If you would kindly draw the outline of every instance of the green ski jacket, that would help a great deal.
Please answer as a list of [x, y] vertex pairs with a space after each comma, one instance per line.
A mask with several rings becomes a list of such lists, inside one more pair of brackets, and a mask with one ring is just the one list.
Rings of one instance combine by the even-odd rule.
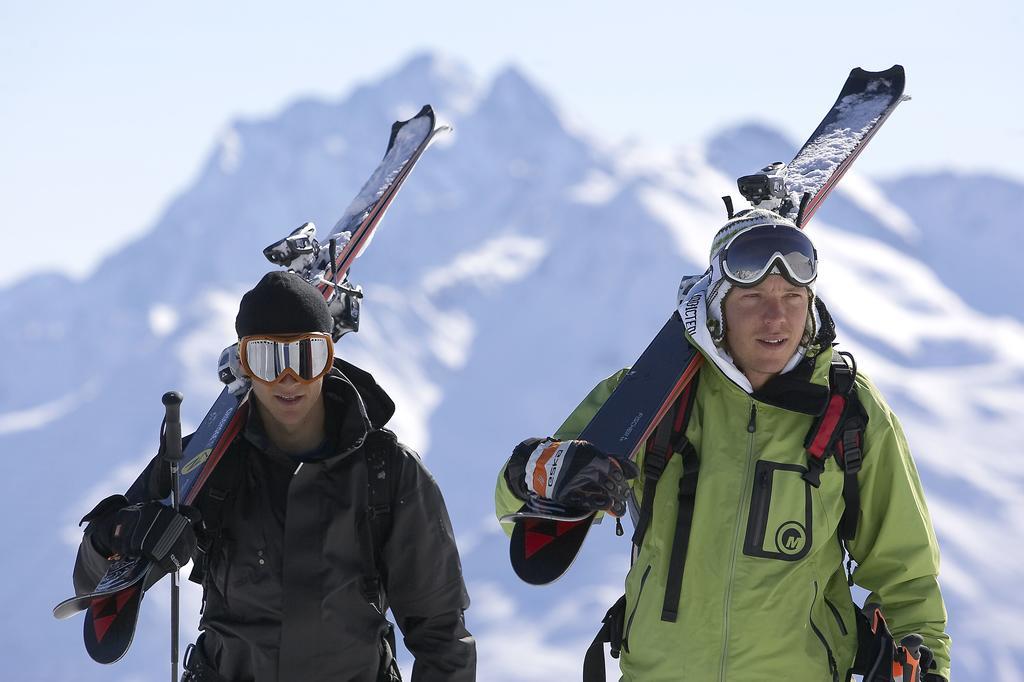
[[[837, 528], [844, 509], [842, 471], [831, 457], [817, 489], [801, 478], [808, 465], [803, 442], [814, 417], [758, 401], [728, 379], [710, 360], [700, 369], [700, 381], [686, 435], [698, 452], [700, 472], [677, 621], [661, 621], [678, 501], [676, 496], [681, 469], [680, 456], [671, 457], [657, 487], [651, 526], [626, 580], [626, 606], [621, 660], [622, 680], [638, 682], [699, 681], [739, 682], [848, 680], [857, 647], [855, 608], [845, 572]], [[868, 418], [862, 468], [858, 474], [862, 510], [850, 551], [857, 565], [852, 577], [882, 608], [895, 639], [917, 631], [936, 655], [937, 673], [948, 679], [950, 639], [945, 632], [946, 612], [938, 585], [939, 553], [918, 474], [899, 422], [870, 380], [858, 373], [857, 391]], [[559, 439], [575, 438], [625, 375], [625, 369], [597, 385], [553, 436]], [[511, 493], [503, 474], [498, 476], [496, 507], [498, 516], [517, 511], [523, 502]], [[810, 382], [827, 387], [831, 347], [816, 357]], [[631, 483], [639, 505], [642, 497], [643, 475]], [[637, 463], [643, 471], [643, 450]]]

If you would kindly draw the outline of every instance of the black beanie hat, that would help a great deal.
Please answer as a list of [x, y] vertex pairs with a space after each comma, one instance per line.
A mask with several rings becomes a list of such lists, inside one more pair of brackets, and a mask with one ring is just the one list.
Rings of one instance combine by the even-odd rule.
[[333, 330], [333, 321], [322, 293], [296, 274], [284, 271], [273, 271], [266, 274], [257, 285], [242, 297], [234, 326], [239, 338], [257, 334], [284, 335], [318, 331], [330, 334]]

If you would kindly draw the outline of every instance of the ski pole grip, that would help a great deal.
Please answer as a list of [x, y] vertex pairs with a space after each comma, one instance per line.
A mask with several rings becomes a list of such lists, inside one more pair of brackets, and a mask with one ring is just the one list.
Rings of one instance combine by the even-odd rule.
[[182, 459], [181, 434], [180, 407], [183, 397], [181, 393], [171, 390], [163, 395], [162, 400], [165, 410], [165, 438], [166, 446], [164, 454], [164, 458], [168, 461], [175, 463]]

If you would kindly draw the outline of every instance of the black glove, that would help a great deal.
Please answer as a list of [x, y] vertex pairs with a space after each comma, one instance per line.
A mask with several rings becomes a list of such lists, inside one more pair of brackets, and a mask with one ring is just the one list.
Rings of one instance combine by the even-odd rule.
[[125, 506], [119, 506], [127, 501], [123, 496], [114, 496], [104, 500], [82, 520], [90, 522], [85, 533], [94, 548], [109, 559], [136, 556], [144, 556], [153, 561], [165, 572], [176, 570], [189, 561], [198, 546], [194, 526], [200, 521], [198, 510], [192, 507], [182, 506], [179, 513], [161, 502], [154, 501]]
[[623, 516], [630, 491], [627, 481], [637, 476], [639, 472], [635, 464], [627, 459], [619, 459], [605, 454], [589, 442], [580, 440], [558, 441], [549, 439], [529, 438], [516, 447], [506, 467], [505, 476], [512, 492], [521, 499], [528, 501], [533, 497], [549, 500], [570, 510], [605, 511], [615, 516]]

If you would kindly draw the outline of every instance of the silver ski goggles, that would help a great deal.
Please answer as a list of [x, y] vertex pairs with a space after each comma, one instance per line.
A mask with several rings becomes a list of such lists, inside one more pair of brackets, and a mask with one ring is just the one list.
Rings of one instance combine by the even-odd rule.
[[764, 280], [777, 265], [778, 272], [791, 283], [800, 286], [807, 286], [817, 278], [817, 263], [816, 250], [808, 238], [800, 229], [784, 225], [763, 224], [755, 226], [734, 236], [722, 250], [720, 258], [723, 275], [732, 283], [741, 286], [754, 286]]
[[284, 336], [246, 336], [239, 340], [239, 357], [243, 370], [252, 379], [266, 383], [274, 383], [281, 380], [287, 373], [301, 383], [312, 383], [326, 375], [331, 369], [333, 357], [333, 343], [329, 334], [317, 332], [298, 335]]

